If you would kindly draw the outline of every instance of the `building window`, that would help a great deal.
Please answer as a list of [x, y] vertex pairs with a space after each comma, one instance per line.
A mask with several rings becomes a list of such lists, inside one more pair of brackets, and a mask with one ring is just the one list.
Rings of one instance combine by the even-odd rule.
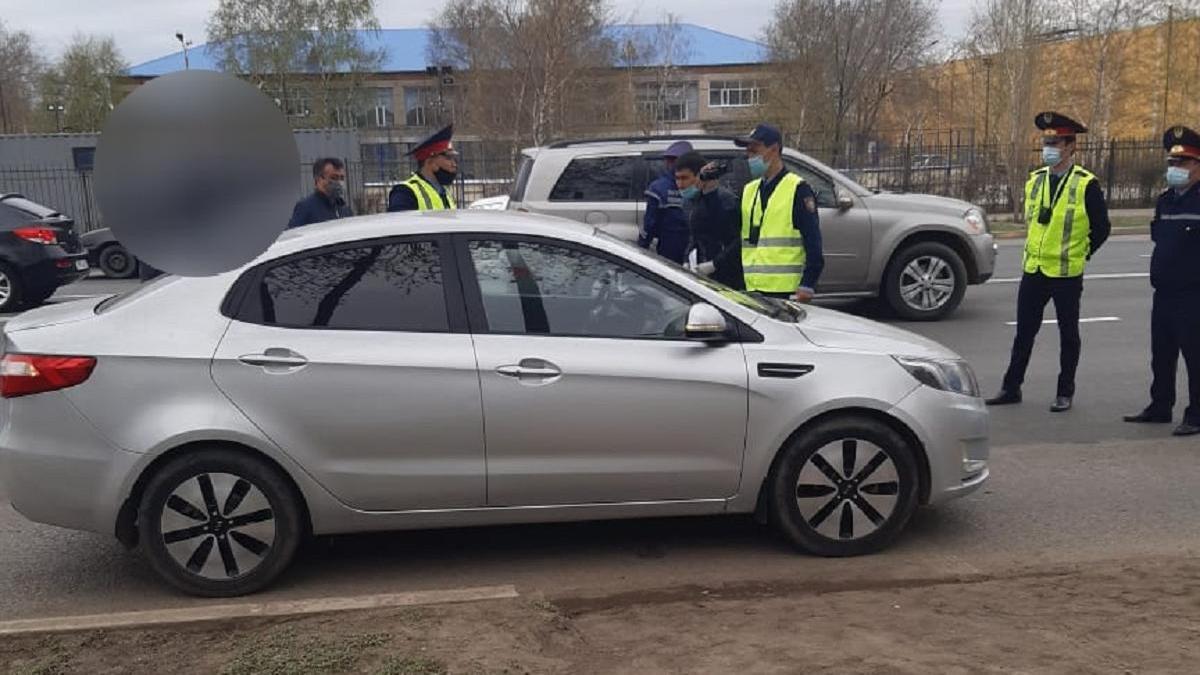
[[357, 125], [361, 128], [386, 128], [394, 126], [395, 120], [393, 109], [393, 90], [389, 88], [374, 88], [366, 92], [364, 96], [364, 104], [356, 117]]
[[412, 127], [425, 127], [430, 125], [430, 117], [437, 100], [437, 95], [434, 89], [430, 87], [406, 87], [404, 91], [405, 115], [404, 125]]
[[657, 122], [684, 122], [693, 119], [694, 107], [689, 100], [689, 86], [685, 84], [671, 84], [663, 86], [655, 84], [643, 84], [637, 89], [636, 103], [639, 113], [647, 119]]
[[730, 81], [711, 81], [709, 92], [710, 94], [709, 107], [747, 107], [759, 105], [761, 89], [756, 82], [748, 81], [734, 80]]

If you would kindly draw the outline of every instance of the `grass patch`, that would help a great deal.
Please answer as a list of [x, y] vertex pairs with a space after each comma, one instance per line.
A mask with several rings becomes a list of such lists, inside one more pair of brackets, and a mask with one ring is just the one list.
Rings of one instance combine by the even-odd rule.
[[375, 675], [445, 675], [448, 671], [445, 665], [435, 660], [422, 657], [391, 657], [380, 666]]
[[387, 634], [366, 634], [326, 637], [306, 635], [301, 640], [294, 628], [287, 628], [243, 641], [234, 657], [222, 670], [223, 675], [302, 675], [344, 672], [355, 667], [368, 649], [385, 644], [391, 637]]

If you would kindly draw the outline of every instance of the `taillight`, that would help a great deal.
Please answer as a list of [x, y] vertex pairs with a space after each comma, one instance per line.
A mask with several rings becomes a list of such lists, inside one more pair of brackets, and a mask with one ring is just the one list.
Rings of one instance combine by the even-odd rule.
[[96, 359], [92, 357], [19, 354], [6, 354], [0, 360], [0, 397], [10, 398], [48, 392], [68, 388], [82, 383], [89, 378], [96, 364]]
[[48, 245], [54, 245], [58, 243], [56, 230], [44, 227], [21, 227], [13, 229], [13, 233], [20, 238], [36, 243]]

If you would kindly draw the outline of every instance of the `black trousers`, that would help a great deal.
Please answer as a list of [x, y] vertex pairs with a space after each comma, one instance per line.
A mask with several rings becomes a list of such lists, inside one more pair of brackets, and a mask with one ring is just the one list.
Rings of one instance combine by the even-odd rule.
[[1075, 378], [1081, 350], [1081, 339], [1079, 329], [1080, 305], [1083, 287], [1082, 276], [1066, 278], [1052, 278], [1036, 272], [1024, 274], [1019, 285], [1017, 309], [1017, 328], [1008, 369], [1003, 379], [1003, 389], [1012, 392], [1020, 391], [1030, 359], [1037, 334], [1041, 328], [1045, 306], [1050, 300], [1054, 302], [1060, 336], [1060, 370], [1057, 387], [1057, 396], [1075, 396]]
[[1179, 355], [1182, 353], [1187, 373], [1189, 404], [1184, 414], [1185, 421], [1194, 424], [1200, 424], [1200, 292], [1169, 294], [1156, 291], [1153, 298], [1151, 325], [1152, 341], [1152, 364], [1153, 377], [1149, 410], [1154, 413], [1169, 415], [1174, 407], [1176, 391], [1176, 372]]

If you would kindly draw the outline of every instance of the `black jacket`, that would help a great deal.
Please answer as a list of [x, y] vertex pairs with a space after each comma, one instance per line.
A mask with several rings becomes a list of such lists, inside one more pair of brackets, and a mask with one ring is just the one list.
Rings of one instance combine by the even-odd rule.
[[713, 262], [716, 270], [710, 277], [714, 280], [736, 289], [745, 288], [741, 261], [740, 240], [741, 218], [738, 198], [729, 190], [719, 188], [703, 195], [696, 201], [690, 216], [691, 248], [697, 251], [697, 262]]
[[1155, 245], [1151, 261], [1151, 284], [1157, 292], [1171, 294], [1183, 293], [1200, 295], [1200, 182], [1181, 194], [1170, 188], [1158, 197], [1154, 219], [1151, 224], [1151, 236]]
[[345, 217], [352, 217], [353, 213], [349, 205], [340, 200], [336, 205], [322, 192], [315, 190], [312, 194], [296, 203], [292, 216], [287, 225], [288, 229]]

